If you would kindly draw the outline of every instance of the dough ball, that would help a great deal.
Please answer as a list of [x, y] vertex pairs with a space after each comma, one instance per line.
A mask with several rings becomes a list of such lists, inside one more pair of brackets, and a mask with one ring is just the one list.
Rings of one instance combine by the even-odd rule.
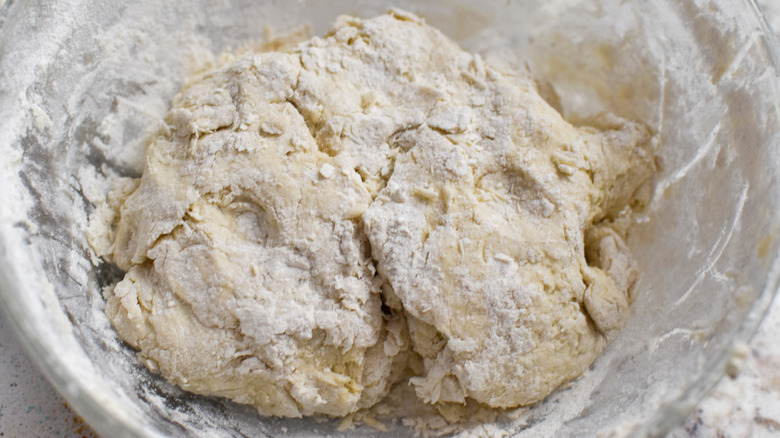
[[164, 128], [149, 142], [142, 180], [122, 183], [112, 197], [110, 238], [100, 240], [105, 255], [128, 273], [109, 296], [107, 312], [122, 338], [138, 349], [147, 366], [188, 391], [226, 397], [256, 406], [263, 416], [345, 415], [378, 402], [404, 371], [411, 356], [421, 367], [411, 381], [419, 398], [440, 408], [450, 421], [470, 409], [513, 407], [537, 402], [562, 383], [582, 373], [624, 323], [636, 271], [616, 221], [654, 170], [649, 133], [640, 125], [606, 114], [590, 127], [574, 127], [539, 96], [538, 83], [521, 62], [469, 54], [411, 13], [393, 11], [371, 20], [341, 16], [328, 34], [282, 51], [244, 53], [191, 81], [174, 100]]
[[[585, 230], [618, 214], [653, 171], [650, 137], [643, 127], [609, 115], [607, 129], [575, 128], [540, 97], [533, 82], [520, 69], [503, 74], [487, 65], [480, 77], [470, 64], [462, 64], [446, 79], [447, 87], [424, 124], [395, 135], [399, 150], [391, 176], [363, 217], [380, 273], [385, 276], [405, 308], [414, 350], [424, 358], [424, 374], [412, 379], [418, 396], [430, 404], [466, 404], [469, 398], [495, 408], [510, 408], [539, 401], [564, 382], [582, 374], [626, 320], [633, 265], [624, 243], [614, 231], [595, 241], [597, 264], [591, 267], [585, 258]], [[480, 96], [481, 105], [474, 105], [474, 96]]]
[[315, 114], [299, 101], [304, 73], [299, 54], [261, 53], [239, 58], [193, 82], [176, 98], [166, 120], [170, 128], [151, 141], [141, 184], [121, 204], [111, 258], [128, 273], [109, 299], [108, 313], [123, 338], [141, 350], [140, 355], [167, 379], [194, 393], [223, 396], [256, 406], [263, 415], [298, 416], [320, 413], [341, 416], [378, 402], [404, 369], [408, 342], [402, 313], [382, 309], [381, 285], [359, 217], [372, 201], [369, 189], [354, 168], [348, 168], [321, 150], [312, 131]]

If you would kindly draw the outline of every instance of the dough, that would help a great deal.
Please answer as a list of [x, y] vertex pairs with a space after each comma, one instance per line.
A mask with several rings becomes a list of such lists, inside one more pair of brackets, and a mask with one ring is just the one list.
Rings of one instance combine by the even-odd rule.
[[341, 416], [377, 403], [400, 377], [411, 358], [422, 359], [422, 371], [410, 380], [418, 397], [443, 409], [473, 401], [488, 407], [506, 408], [533, 403], [586, 369], [625, 320], [636, 271], [619, 225], [627, 216], [634, 192], [653, 172], [650, 135], [640, 125], [607, 115], [593, 122], [598, 127], [573, 127], [539, 95], [539, 88], [524, 64], [505, 54], [484, 60], [463, 50], [414, 15], [395, 10], [370, 20], [341, 16], [328, 34], [283, 51], [255, 52], [233, 57], [183, 87], [166, 118], [166, 126], [148, 145], [143, 178], [123, 181], [110, 196], [110, 245], [100, 252], [128, 273], [108, 294], [107, 314], [120, 334], [152, 370], [187, 390], [254, 405], [262, 415], [293, 416], [321, 414]]

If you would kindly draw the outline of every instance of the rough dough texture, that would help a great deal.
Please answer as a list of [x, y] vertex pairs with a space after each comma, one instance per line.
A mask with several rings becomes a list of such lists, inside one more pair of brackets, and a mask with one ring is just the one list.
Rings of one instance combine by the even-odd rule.
[[384, 397], [412, 358], [422, 359], [422, 371], [410, 380], [419, 398], [443, 408], [473, 401], [491, 407], [512, 407], [537, 402], [562, 383], [581, 374], [624, 322], [636, 271], [618, 225], [637, 187], [653, 173], [650, 136], [642, 126], [608, 115], [594, 122], [599, 128], [571, 126], [541, 96], [526, 66], [507, 54], [486, 59], [467, 53], [414, 15], [393, 11], [371, 20], [341, 17], [324, 38], [315, 38], [288, 50], [238, 55], [188, 84], [174, 101], [164, 129], [149, 143], [142, 180], [123, 182], [108, 199], [115, 212], [108, 246], [100, 251], [128, 274], [109, 294], [107, 313], [123, 339], [139, 350], [147, 366], [184, 389], [255, 405], [263, 415], [296, 416], [322, 413], [338, 417], [372, 405]]

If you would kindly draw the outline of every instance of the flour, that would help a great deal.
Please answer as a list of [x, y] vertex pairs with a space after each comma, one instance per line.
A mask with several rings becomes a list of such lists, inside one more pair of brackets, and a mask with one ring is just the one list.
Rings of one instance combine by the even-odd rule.
[[585, 370], [625, 321], [636, 271], [623, 239], [634, 191], [654, 172], [649, 135], [643, 127], [608, 114], [592, 122], [596, 127], [573, 127], [539, 95], [539, 88], [524, 64], [506, 55], [485, 58], [466, 52], [415, 16], [398, 10], [370, 20], [342, 16], [327, 35], [287, 49], [288, 43], [224, 57], [220, 65], [196, 78], [175, 98], [164, 127], [148, 145], [143, 178], [119, 183], [90, 236], [97, 251], [128, 273], [109, 293], [107, 312], [121, 337], [137, 349], [148, 367], [184, 389], [254, 405], [262, 415], [293, 416], [320, 414], [343, 416], [378, 404], [409, 365], [416, 370], [410, 380], [415, 395], [452, 423], [491, 408], [510, 408], [534, 403]]

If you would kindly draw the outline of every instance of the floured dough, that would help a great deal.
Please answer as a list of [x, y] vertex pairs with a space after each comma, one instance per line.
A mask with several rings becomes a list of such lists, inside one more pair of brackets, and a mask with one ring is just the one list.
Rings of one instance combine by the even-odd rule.
[[581, 374], [624, 322], [636, 273], [619, 225], [636, 189], [653, 171], [649, 134], [639, 125], [608, 115], [593, 122], [599, 128], [570, 126], [540, 95], [525, 65], [506, 54], [486, 59], [465, 52], [419, 18], [398, 10], [371, 20], [341, 17], [325, 38], [315, 38], [285, 51], [250, 53], [234, 57], [188, 84], [174, 101], [164, 129], [149, 143], [142, 180], [122, 182], [110, 197], [112, 227], [101, 252], [128, 273], [108, 296], [107, 312], [121, 337], [137, 349], [148, 366], [182, 388], [254, 405], [263, 415], [296, 416], [316, 414], [344, 415], [379, 402], [413, 357], [424, 366], [411, 380], [418, 398], [445, 409], [472, 401], [490, 407], [512, 407], [537, 402], [562, 383]]

